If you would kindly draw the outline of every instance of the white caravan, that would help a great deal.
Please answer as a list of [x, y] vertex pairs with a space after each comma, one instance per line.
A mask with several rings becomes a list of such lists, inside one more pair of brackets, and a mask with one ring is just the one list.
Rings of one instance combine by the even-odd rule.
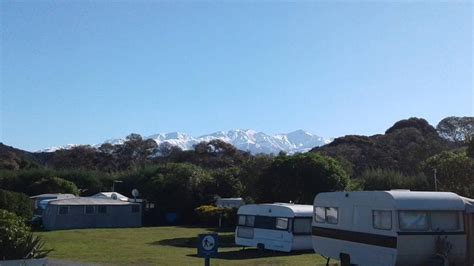
[[330, 192], [317, 194], [314, 201], [314, 214], [312, 234], [313, 247], [316, 252], [326, 257], [341, 260], [342, 265], [354, 264], [367, 266], [378, 265], [431, 265], [436, 252], [436, 245], [443, 251], [449, 250], [448, 257], [450, 264], [463, 265], [466, 255], [466, 235], [463, 222], [463, 215], [465, 204], [459, 195], [448, 192], [417, 192], [405, 190], [393, 190], [391, 191]]
[[275, 203], [273, 204], [253, 204], [241, 206], [238, 210], [238, 223], [235, 234], [235, 244], [243, 246], [256, 247], [260, 249], [265, 249], [288, 252], [295, 250], [312, 250], [311, 233], [311, 226], [313, 205], [302, 205], [282, 203]]

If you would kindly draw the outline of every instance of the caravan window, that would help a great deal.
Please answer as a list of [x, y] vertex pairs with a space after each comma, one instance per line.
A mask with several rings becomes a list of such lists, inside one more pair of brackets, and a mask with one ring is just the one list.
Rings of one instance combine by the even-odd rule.
[[107, 213], [107, 206], [101, 205], [99, 205], [98, 208], [98, 213], [102, 213], [103, 214]]
[[399, 214], [399, 225], [401, 230], [414, 231], [424, 231], [428, 230], [429, 227], [428, 222], [428, 213], [423, 211], [400, 211]]
[[315, 207], [314, 210], [314, 220], [319, 223], [323, 223], [326, 222], [332, 224], [337, 224], [338, 222], [338, 208], [330, 207]]
[[321, 207], [315, 207], [314, 210], [314, 220], [317, 222], [321, 223], [325, 222], [326, 219], [325, 208]]
[[61, 215], [67, 215], [69, 212], [69, 207], [67, 206], [59, 206], [58, 214], [59, 213]]
[[246, 226], [253, 227], [255, 223], [255, 216], [246, 216]]
[[85, 214], [93, 214], [94, 212], [94, 206], [88, 205], [84, 206], [85, 210], [84, 209]]
[[246, 222], [246, 216], [240, 215], [238, 219], [238, 225], [240, 225], [245, 226]]
[[255, 216], [240, 215], [238, 220], [238, 224], [242, 226], [244, 226], [253, 227], [255, 222]]
[[255, 226], [256, 228], [269, 229], [275, 229], [276, 222], [276, 218], [275, 217], [261, 216], [257, 216], [255, 219]]
[[277, 229], [281, 229], [285, 230], [288, 229], [288, 218], [276, 218], [276, 227]]
[[460, 229], [459, 222], [459, 217], [458, 212], [452, 211], [439, 211], [435, 212], [431, 212], [431, 229], [434, 231], [455, 231]]
[[391, 230], [392, 228], [392, 212], [390, 211], [377, 210], [373, 210], [372, 214], [373, 218], [373, 227], [376, 229], [387, 230]]
[[334, 208], [328, 207], [326, 209], [326, 219], [327, 223], [336, 224], [338, 223], [338, 208]]
[[312, 225], [311, 223], [311, 219], [309, 218], [295, 218], [293, 224], [293, 233], [296, 234], [311, 234]]

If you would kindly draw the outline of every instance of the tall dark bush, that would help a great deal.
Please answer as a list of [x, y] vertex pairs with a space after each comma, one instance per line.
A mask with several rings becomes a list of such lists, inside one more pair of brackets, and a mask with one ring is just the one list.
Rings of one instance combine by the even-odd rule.
[[0, 208], [14, 213], [19, 216], [27, 220], [31, 219], [32, 215], [32, 202], [28, 196], [22, 193], [18, 193], [0, 189]]

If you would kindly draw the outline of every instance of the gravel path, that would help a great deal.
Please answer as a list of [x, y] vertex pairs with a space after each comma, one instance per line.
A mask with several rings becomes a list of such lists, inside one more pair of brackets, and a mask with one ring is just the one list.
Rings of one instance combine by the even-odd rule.
[[56, 259], [52, 259], [48, 258], [48, 266], [99, 266], [99, 264], [95, 264], [79, 262], [64, 260]]

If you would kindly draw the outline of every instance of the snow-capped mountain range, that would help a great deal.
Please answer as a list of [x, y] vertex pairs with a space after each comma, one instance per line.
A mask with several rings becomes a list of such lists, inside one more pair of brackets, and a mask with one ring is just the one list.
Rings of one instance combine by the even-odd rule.
[[[156, 134], [146, 137], [146, 139], [153, 139], [159, 145], [163, 145], [170, 144], [178, 147], [184, 150], [188, 150], [192, 149], [194, 145], [200, 142], [218, 139], [231, 144], [240, 150], [251, 152], [253, 154], [263, 153], [270, 154], [276, 154], [282, 151], [291, 154], [298, 152], [305, 152], [315, 147], [324, 145], [332, 141], [331, 139], [320, 137], [303, 130], [299, 130], [283, 134], [271, 135], [261, 132], [257, 132], [253, 130], [246, 130], [237, 129], [226, 131], [220, 131], [198, 137], [194, 137], [180, 132], [164, 133]], [[68, 149], [77, 146], [72, 144], [60, 147], [53, 147], [46, 149], [40, 151], [44, 152], [52, 152], [61, 149]], [[104, 142], [116, 145], [124, 143], [125, 139], [111, 139]], [[97, 144], [93, 147], [98, 147], [102, 144]]]

